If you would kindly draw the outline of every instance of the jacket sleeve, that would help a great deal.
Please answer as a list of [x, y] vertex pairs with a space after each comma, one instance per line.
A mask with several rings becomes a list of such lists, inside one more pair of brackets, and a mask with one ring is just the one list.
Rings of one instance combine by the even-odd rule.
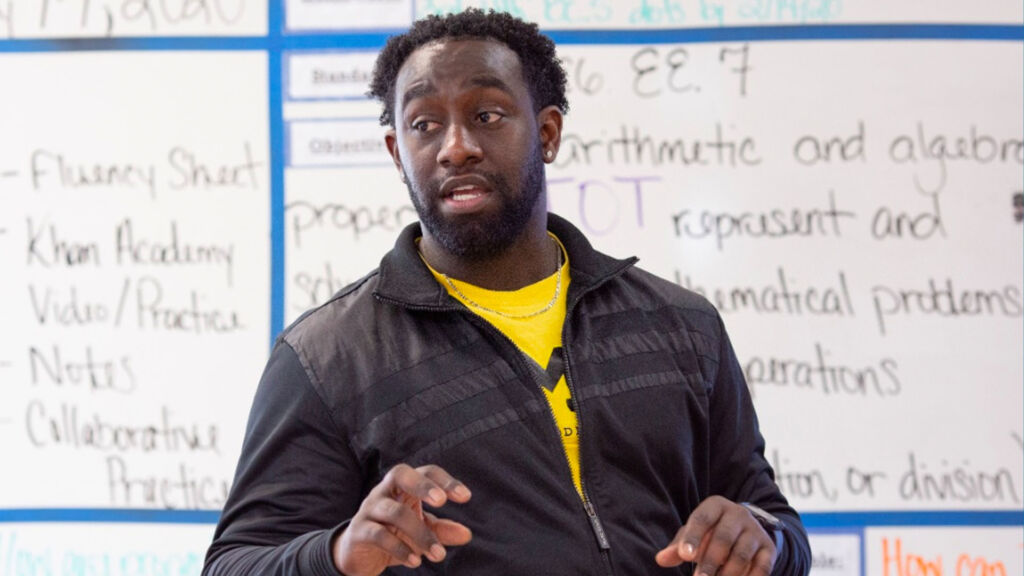
[[280, 339], [271, 354], [253, 402], [234, 482], [206, 558], [203, 574], [212, 576], [254, 574], [338, 576], [331, 557], [331, 543], [357, 509], [361, 500], [362, 478], [358, 463], [327, 405], [312, 383], [295, 350]]
[[759, 430], [757, 418], [743, 374], [720, 317], [718, 321], [718, 363], [709, 401], [711, 433], [711, 492], [738, 503], [748, 502], [761, 508], [777, 517], [786, 524], [785, 541], [777, 557], [772, 576], [800, 576], [808, 574], [811, 564], [811, 553], [806, 533], [798, 514], [788, 503], [775, 482], [774, 472], [764, 455], [765, 442]]

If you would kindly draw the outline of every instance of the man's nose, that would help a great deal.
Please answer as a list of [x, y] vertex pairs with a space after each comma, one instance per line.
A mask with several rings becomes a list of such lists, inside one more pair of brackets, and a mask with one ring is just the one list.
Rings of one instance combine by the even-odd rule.
[[438, 156], [438, 163], [445, 165], [463, 166], [468, 163], [479, 161], [482, 157], [483, 151], [469, 128], [462, 123], [452, 123], [447, 127], [443, 144]]

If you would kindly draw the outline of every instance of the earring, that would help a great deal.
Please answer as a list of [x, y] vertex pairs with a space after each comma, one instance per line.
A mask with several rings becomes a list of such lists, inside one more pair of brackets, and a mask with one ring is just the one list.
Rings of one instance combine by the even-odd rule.
[[553, 151], [549, 149], [548, 149], [545, 154], [546, 158], [550, 158], [549, 159], [553, 156]]

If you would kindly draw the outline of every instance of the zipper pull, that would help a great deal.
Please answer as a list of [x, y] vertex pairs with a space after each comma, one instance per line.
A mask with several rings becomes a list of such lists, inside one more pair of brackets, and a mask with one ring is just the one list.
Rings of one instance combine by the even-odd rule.
[[603, 527], [592, 505], [589, 501], [584, 501], [583, 505], [601, 550], [610, 550], [610, 545]]

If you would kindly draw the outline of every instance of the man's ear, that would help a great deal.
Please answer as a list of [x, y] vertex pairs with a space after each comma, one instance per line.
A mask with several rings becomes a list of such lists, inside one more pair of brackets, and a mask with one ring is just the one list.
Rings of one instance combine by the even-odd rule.
[[385, 136], [385, 144], [399, 174], [400, 179], [404, 184], [406, 181], [406, 176], [401, 162], [399, 150], [397, 142], [397, 137], [395, 129], [391, 128], [386, 131]]
[[537, 116], [537, 120], [542, 150], [542, 156], [545, 163], [552, 163], [557, 156], [560, 145], [563, 116], [561, 111], [556, 105], [551, 105], [541, 110]]

